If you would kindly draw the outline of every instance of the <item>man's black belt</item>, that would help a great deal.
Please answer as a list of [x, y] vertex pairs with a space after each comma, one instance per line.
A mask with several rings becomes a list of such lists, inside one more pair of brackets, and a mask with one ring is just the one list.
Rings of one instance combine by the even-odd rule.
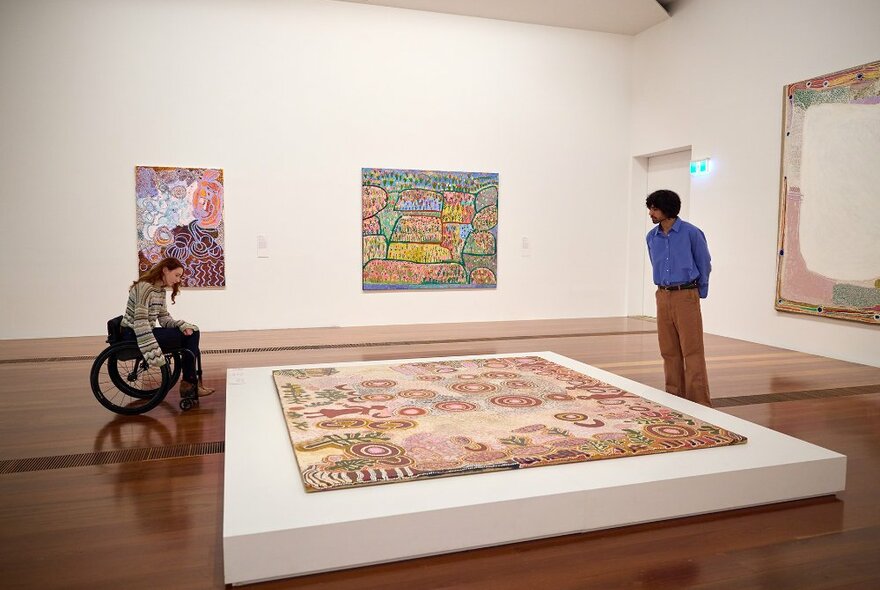
[[658, 285], [659, 289], [670, 291], [674, 291], [688, 289], [694, 289], [699, 287], [696, 281], [688, 283], [677, 285]]

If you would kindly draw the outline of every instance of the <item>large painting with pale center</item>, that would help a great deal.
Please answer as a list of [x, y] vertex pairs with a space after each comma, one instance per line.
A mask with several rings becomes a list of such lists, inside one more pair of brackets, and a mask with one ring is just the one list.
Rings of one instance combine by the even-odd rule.
[[550, 361], [540, 356], [528, 356], [278, 370], [272, 372], [306, 490], [310, 492], [419, 479], [708, 448], [744, 443], [746, 438]]
[[789, 84], [785, 88], [782, 151], [776, 304], [776, 310], [880, 325], [880, 234], [876, 213], [880, 195], [880, 60], [845, 70]]

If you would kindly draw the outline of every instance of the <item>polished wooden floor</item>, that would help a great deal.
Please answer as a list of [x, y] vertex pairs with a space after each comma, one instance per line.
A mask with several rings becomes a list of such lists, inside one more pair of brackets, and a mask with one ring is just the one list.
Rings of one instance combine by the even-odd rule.
[[[103, 347], [102, 338], [72, 338], [36, 341], [0, 341], [0, 588], [223, 588], [222, 521], [225, 370], [237, 367], [550, 350], [655, 387], [663, 386], [655, 324], [639, 318], [600, 319], [209, 333], [202, 336], [206, 382], [219, 390], [196, 410], [181, 414], [172, 396], [144, 417], [126, 418], [109, 413], [96, 403], [87, 384], [91, 360]], [[880, 588], [880, 369], [721, 337], [706, 335], [707, 359], [716, 408], [847, 455], [847, 489], [835, 496], [503, 546], [254, 585], [259, 590], [287, 588], [375, 590], [398, 587], [417, 589], [748, 588]], [[381, 543], [381, 530], [373, 539], [340, 539], [339, 552], [358, 542]]]

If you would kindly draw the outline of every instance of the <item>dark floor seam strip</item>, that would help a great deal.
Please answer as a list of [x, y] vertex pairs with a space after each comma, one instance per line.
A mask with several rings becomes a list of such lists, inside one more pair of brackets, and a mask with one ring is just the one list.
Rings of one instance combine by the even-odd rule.
[[811, 399], [818, 399], [835, 398], [880, 393], [880, 383], [870, 385], [838, 388], [830, 389], [797, 391], [722, 398], [716, 398], [711, 401], [714, 408], [730, 407], [791, 401], [799, 401]]
[[[491, 337], [439, 339], [427, 340], [397, 341], [354, 343], [296, 345], [269, 347], [238, 348], [220, 349], [208, 349], [202, 350], [202, 354], [234, 354], [337, 349], [442, 344], [542, 339], [629, 335], [654, 334], [657, 330], [639, 330], [637, 331], [602, 332], [587, 333], [532, 335]], [[85, 355], [50, 357], [7, 359], [0, 360], [0, 364], [13, 364], [93, 360], [100, 350], [94, 355]]]
[[4, 460], [0, 462], [0, 475], [7, 474], [92, 466], [194, 457], [223, 453], [225, 449], [225, 441], [195, 443], [146, 448], [125, 449], [74, 454]]

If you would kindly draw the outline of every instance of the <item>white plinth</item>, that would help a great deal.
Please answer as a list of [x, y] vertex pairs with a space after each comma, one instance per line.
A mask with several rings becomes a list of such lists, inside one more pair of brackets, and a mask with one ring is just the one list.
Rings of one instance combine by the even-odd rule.
[[[539, 352], [405, 360], [407, 361], [537, 355], [748, 437], [747, 444], [680, 452], [407, 482], [305, 494], [272, 377], [272, 370], [291, 366], [228, 370], [227, 383], [223, 540], [225, 583], [240, 584], [553, 536], [837, 493], [845, 488], [846, 457], [842, 455], [691, 402], [551, 352]], [[362, 363], [330, 363], [297, 367], [319, 367], [361, 364], [389, 364], [393, 359]]]

